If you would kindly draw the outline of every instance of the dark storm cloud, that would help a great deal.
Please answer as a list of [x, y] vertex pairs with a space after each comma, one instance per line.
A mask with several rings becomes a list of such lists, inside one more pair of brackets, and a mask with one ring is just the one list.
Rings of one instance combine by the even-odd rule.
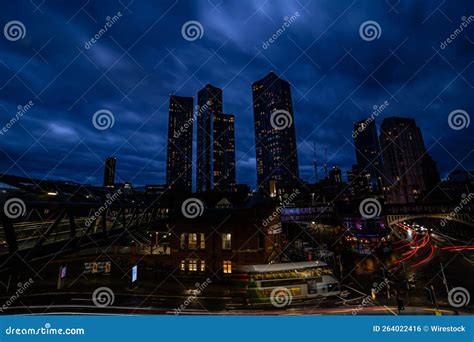
[[[117, 155], [118, 181], [131, 181], [135, 184], [164, 183], [169, 93], [193, 97], [208, 82], [224, 89], [224, 112], [235, 114], [237, 174], [239, 182], [255, 185], [255, 156], [251, 83], [273, 70], [292, 84], [293, 100], [300, 169], [304, 180], [312, 177], [313, 143], [317, 146], [316, 155], [319, 165], [323, 165], [326, 145], [329, 166], [338, 165], [345, 171], [355, 162], [351, 137], [352, 123], [369, 115], [373, 106], [388, 101], [390, 106], [376, 119], [379, 126], [384, 117], [396, 115], [414, 117], [423, 132], [426, 143], [444, 175], [455, 167], [473, 169], [474, 163], [472, 154], [473, 138], [468, 129], [456, 131], [449, 128], [447, 118], [452, 110], [463, 109], [472, 115], [474, 22], [443, 50], [440, 46], [462, 23], [461, 17], [473, 15], [473, 1], [461, 1], [438, 4], [428, 1], [401, 1], [392, 7], [389, 1], [228, 1], [219, 3], [210, 1], [109, 1], [56, 1], [46, 2], [37, 9], [29, 0], [2, 4], [1, 25], [15, 19], [24, 23], [27, 31], [24, 39], [12, 42], [2, 36], [0, 40], [0, 118], [3, 126], [15, 114], [17, 106], [34, 100], [34, 106], [1, 137], [0, 169], [4, 172], [42, 178], [70, 179], [79, 182], [99, 184], [102, 178], [102, 163], [107, 155]], [[190, 42], [182, 38], [180, 27], [189, 20], [198, 20], [205, 30], [202, 39]], [[92, 124], [93, 113], [102, 108], [112, 111], [115, 119], [114, 126], [104, 131], [96, 130]], [[368, 42], [359, 37], [359, 25], [368, 20], [377, 21], [382, 31], [379, 39]], [[84, 45], [120, 10], [122, 17], [87, 50]], [[275, 41], [264, 48], [264, 44], [297, 12], [296, 18]]]

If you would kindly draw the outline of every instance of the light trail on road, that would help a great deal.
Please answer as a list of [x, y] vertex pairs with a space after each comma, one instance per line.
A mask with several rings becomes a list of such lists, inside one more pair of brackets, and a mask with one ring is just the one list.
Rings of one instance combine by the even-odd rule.
[[430, 253], [426, 258], [415, 264], [410, 267], [413, 268], [414, 268], [418, 266], [426, 263], [430, 261], [432, 258], [435, 252], [435, 248], [432, 244]]
[[[398, 224], [398, 228], [399, 227], [407, 232], [411, 232], [413, 238], [409, 242], [395, 248], [393, 250], [398, 250], [403, 249], [408, 247], [412, 249], [402, 253], [403, 258], [396, 262], [398, 265], [407, 261], [411, 261], [416, 262], [410, 268], [415, 268], [421, 265], [428, 263], [432, 259], [435, 254], [436, 249], [431, 238], [430, 234], [426, 234], [421, 237], [416, 231], [407, 226], [403, 224]], [[429, 245], [430, 249], [428, 256], [421, 260], [417, 262], [414, 260], [419, 252], [422, 252], [424, 248]]]
[[466, 246], [452, 246], [442, 247], [441, 250], [446, 251], [452, 252], [467, 251], [474, 251], [474, 245], [468, 245]]

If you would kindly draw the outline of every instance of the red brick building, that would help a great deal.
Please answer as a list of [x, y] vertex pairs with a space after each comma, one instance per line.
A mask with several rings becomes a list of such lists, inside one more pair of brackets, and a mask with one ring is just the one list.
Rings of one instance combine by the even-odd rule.
[[227, 200], [223, 200], [212, 208], [205, 208], [201, 216], [194, 218], [187, 218], [181, 215], [169, 223], [170, 235], [167, 240], [171, 251], [169, 255], [159, 257], [160, 263], [167, 268], [180, 270], [183, 274], [196, 275], [207, 273], [219, 275], [230, 274], [235, 267], [242, 265], [261, 264], [268, 263], [279, 253], [280, 235], [272, 233], [264, 221], [273, 212], [271, 207], [262, 208], [258, 206], [234, 208]]

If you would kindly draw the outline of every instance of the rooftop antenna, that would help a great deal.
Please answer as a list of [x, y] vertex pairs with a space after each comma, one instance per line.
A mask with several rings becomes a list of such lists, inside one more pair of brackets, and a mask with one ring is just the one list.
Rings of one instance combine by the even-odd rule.
[[319, 181], [317, 165], [316, 156], [316, 143], [317, 142], [313, 141], [313, 165], [314, 171], [315, 183], [317, 183]]
[[327, 179], [328, 176], [328, 168], [327, 161], [328, 163], [327, 153], [328, 147], [327, 145], [323, 148], [325, 148], [325, 153], [324, 168], [324, 172]]

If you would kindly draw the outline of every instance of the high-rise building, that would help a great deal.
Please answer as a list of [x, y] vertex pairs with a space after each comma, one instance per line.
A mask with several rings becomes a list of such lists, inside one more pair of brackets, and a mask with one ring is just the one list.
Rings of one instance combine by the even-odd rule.
[[329, 172], [329, 178], [331, 182], [336, 183], [341, 183], [342, 181], [342, 172], [340, 168], [336, 166], [334, 166]]
[[348, 190], [351, 195], [353, 199], [365, 198], [370, 195], [372, 190], [371, 183], [371, 176], [369, 172], [365, 170], [360, 168], [359, 164], [354, 164], [351, 169], [347, 171], [348, 185]]
[[167, 157], [166, 180], [168, 187], [175, 189], [186, 191], [192, 191], [192, 148], [193, 126], [193, 98], [171, 95], [169, 102], [168, 141], [167, 142]]
[[356, 156], [357, 163], [360, 169], [368, 172], [370, 176], [371, 192], [376, 193], [380, 192], [382, 190], [383, 180], [383, 168], [381, 151], [375, 120], [363, 120], [358, 122], [354, 123], [354, 132], [353, 136]]
[[290, 84], [271, 72], [262, 79], [252, 84], [256, 150], [257, 185], [266, 192], [270, 192], [270, 183], [278, 191], [298, 183], [299, 179], [299, 173], [293, 111]]
[[113, 187], [115, 183], [115, 178], [116, 158], [114, 157], [108, 157], [105, 162], [104, 173], [104, 179], [103, 186], [106, 187]]
[[[415, 202], [423, 192], [429, 191], [432, 186], [435, 178], [432, 173], [438, 174], [435, 163], [427, 153], [424, 143], [421, 131], [416, 125], [415, 120], [410, 118], [391, 117], [384, 120], [381, 126], [380, 143], [381, 143], [385, 172], [387, 179], [388, 201], [391, 203], [408, 203]], [[427, 167], [431, 169], [428, 174]]]
[[437, 166], [437, 163], [432, 158], [429, 154], [425, 154], [422, 159], [422, 167], [423, 175], [425, 183], [426, 190], [429, 191], [437, 186], [441, 181]]
[[231, 191], [236, 182], [235, 171], [235, 148], [234, 125], [234, 115], [223, 114], [222, 90], [209, 84], [198, 92], [198, 107], [197, 130], [197, 162], [196, 179], [197, 183], [196, 192], [217, 191]]
[[214, 127], [213, 131], [214, 139], [214, 149], [213, 153], [214, 159], [213, 185], [215, 190], [220, 191], [231, 191], [235, 190], [236, 181], [235, 160], [235, 143], [234, 120], [234, 116], [230, 114], [216, 114], [214, 118]]

